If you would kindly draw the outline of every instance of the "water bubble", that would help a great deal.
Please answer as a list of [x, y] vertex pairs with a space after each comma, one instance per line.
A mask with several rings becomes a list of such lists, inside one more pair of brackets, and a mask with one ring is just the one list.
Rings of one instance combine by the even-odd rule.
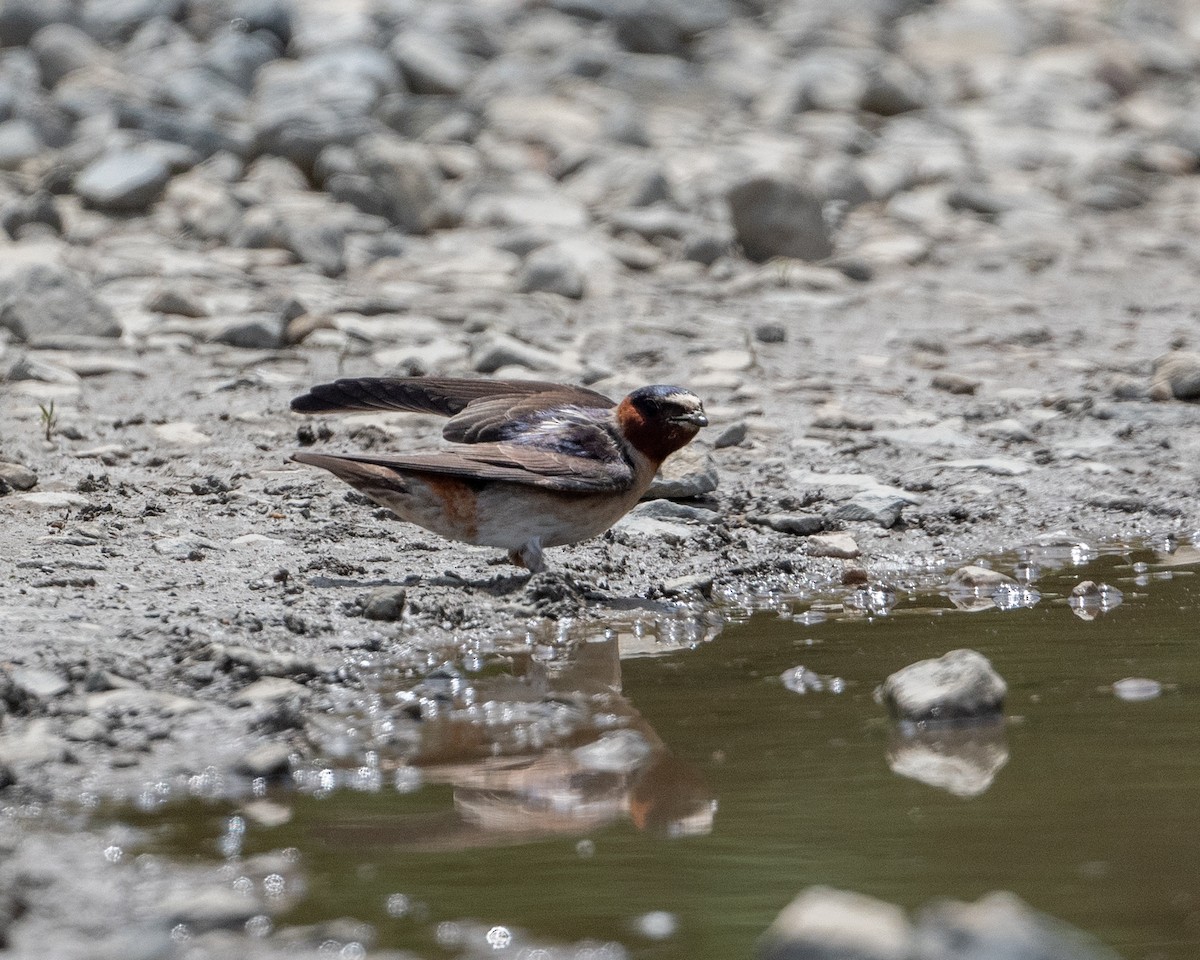
[[1034, 607], [1041, 599], [1041, 594], [1032, 588], [1011, 584], [1003, 584], [993, 593], [992, 598], [997, 608], [1003, 611], [1028, 608]]
[[123, 857], [123, 851], [121, 847], [117, 845], [110, 845], [104, 849], [103, 856], [107, 862], [115, 864], [120, 862]]
[[286, 880], [281, 874], [274, 873], [267, 876], [263, 879], [263, 888], [266, 895], [271, 898], [276, 898], [280, 897], [284, 894], [286, 886]]
[[1132, 569], [1135, 574], [1145, 574], [1149, 572], [1150, 568], [1149, 564], [1143, 561], [1139, 561], [1132, 564]]
[[191, 938], [191, 933], [189, 929], [186, 925], [181, 923], [174, 926], [170, 932], [170, 939], [177, 943], [183, 943], [187, 941]]
[[452, 949], [462, 945], [464, 940], [464, 931], [462, 925], [456, 922], [444, 921], [438, 924], [435, 933], [435, 939], [440, 946], [448, 949]]
[[250, 896], [254, 893], [255, 885], [252, 879], [243, 875], [235, 879], [232, 884], [232, 888], [235, 892], [244, 896]]
[[368, 955], [365, 947], [362, 943], [355, 941], [351, 941], [342, 946], [338, 954], [339, 960], [363, 960]]
[[589, 859], [594, 856], [596, 848], [594, 841], [587, 839], [581, 839], [576, 844], [575, 848], [577, 855], [582, 859]]
[[1129, 702], [1139, 702], [1154, 699], [1161, 695], [1163, 687], [1160, 682], [1145, 678], [1126, 678], [1113, 683], [1113, 692], [1119, 699]]
[[251, 789], [252, 795], [257, 798], [261, 798], [265, 796], [267, 791], [267, 780], [263, 777], [257, 777], [252, 780]]
[[642, 915], [636, 919], [635, 924], [636, 928], [641, 935], [652, 940], [665, 940], [675, 935], [679, 927], [678, 919], [674, 914], [667, 911], [652, 911]]
[[507, 928], [503, 926], [498, 925], [490, 928], [485, 937], [488, 944], [495, 950], [505, 949], [511, 945], [513, 938], [511, 931]]
[[796, 622], [806, 626], [818, 624], [826, 620], [827, 616], [824, 612], [810, 609], [801, 614], [796, 615], [793, 619]]
[[261, 938], [268, 936], [273, 931], [273, 925], [271, 920], [268, 916], [260, 914], [252, 917], [247, 920], [245, 924], [245, 930], [250, 937]]
[[780, 678], [785, 688], [800, 694], [805, 694], [809, 692], [821, 692], [824, 688], [824, 682], [819, 675], [803, 666], [796, 666], [784, 672]]
[[1097, 555], [1097, 551], [1090, 546], [1084, 543], [1077, 543], [1072, 546], [1070, 553], [1071, 562], [1076, 566], [1088, 564], [1095, 559]]
[[844, 601], [846, 606], [856, 609], [860, 609], [870, 614], [878, 616], [886, 616], [895, 605], [897, 601], [896, 594], [891, 590], [881, 585], [870, 585], [852, 592]]
[[418, 790], [423, 785], [423, 776], [417, 768], [406, 766], [397, 769], [394, 774], [393, 785], [396, 791], [403, 794], [412, 793]]
[[385, 911], [390, 917], [397, 918], [401, 918], [408, 915], [411, 909], [411, 903], [409, 897], [400, 893], [393, 893], [387, 897], [385, 904]]
[[218, 849], [222, 856], [228, 859], [238, 858], [241, 854], [246, 828], [246, 821], [241, 816], [233, 816], [228, 819], [226, 826], [226, 831], [218, 841]]

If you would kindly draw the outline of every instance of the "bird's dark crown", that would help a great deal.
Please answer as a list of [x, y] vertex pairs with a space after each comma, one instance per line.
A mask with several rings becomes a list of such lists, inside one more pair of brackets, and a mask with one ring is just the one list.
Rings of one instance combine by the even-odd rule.
[[688, 390], [676, 386], [659, 384], [640, 388], [629, 394], [627, 400], [646, 421], [664, 421], [691, 424], [698, 427], [707, 424], [700, 398]]

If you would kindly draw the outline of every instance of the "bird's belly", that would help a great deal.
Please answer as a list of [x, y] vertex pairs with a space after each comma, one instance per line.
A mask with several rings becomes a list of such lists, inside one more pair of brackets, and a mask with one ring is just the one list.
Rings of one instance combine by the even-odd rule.
[[564, 545], [592, 538], [606, 531], [636, 504], [640, 491], [635, 490], [616, 494], [563, 494], [522, 485], [497, 483], [480, 492], [479, 499], [477, 538], [470, 542], [512, 550], [519, 549], [532, 539], [538, 538], [545, 547]]

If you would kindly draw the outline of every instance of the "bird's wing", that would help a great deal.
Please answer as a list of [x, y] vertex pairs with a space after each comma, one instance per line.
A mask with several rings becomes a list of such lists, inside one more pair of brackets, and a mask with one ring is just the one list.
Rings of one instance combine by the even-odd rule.
[[460, 451], [390, 455], [343, 454], [335, 455], [300, 452], [293, 455], [293, 459], [328, 469], [336, 460], [376, 465], [402, 473], [412, 471], [450, 476], [469, 481], [505, 481], [566, 493], [614, 493], [628, 490], [634, 480], [632, 466], [618, 453], [606, 457], [585, 456], [525, 443], [478, 443]]
[[568, 386], [541, 381], [440, 378], [346, 378], [313, 387], [309, 392], [292, 400], [291, 410], [302, 413], [329, 413], [359, 411], [403, 411], [428, 413], [451, 417], [459, 414], [474, 402], [505, 399], [511, 403], [542, 396], [541, 405], [550, 406], [564, 403], [608, 408], [614, 405], [612, 400], [594, 391], [581, 387]]
[[500, 396], [473, 401], [446, 422], [442, 432], [447, 441], [472, 444], [512, 441], [554, 448], [560, 446], [582, 453], [601, 452], [612, 445], [613, 402], [591, 392], [558, 387], [554, 390], [519, 396]]

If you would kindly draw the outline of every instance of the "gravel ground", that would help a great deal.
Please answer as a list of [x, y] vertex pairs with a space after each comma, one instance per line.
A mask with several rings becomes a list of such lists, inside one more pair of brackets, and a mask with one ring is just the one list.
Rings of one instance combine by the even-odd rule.
[[[813, 4], [764, 0], [574, 0], [290, 5], [280, 0], [11, 0], [0, 8], [0, 756], [0, 941], [16, 956], [184, 956], [184, 948], [272, 957], [312, 934], [242, 935], [245, 921], [280, 905], [230, 902], [228, 877], [155, 861], [120, 863], [124, 834], [90, 826], [81, 812], [101, 803], [193, 794], [248, 796], [256, 783], [322, 768], [348, 724], [340, 719], [380, 657], [418, 677], [435, 666], [580, 621], [641, 619], [678, 640], [706, 635], [725, 610], [827, 585], [944, 580], [954, 565], [1035, 541], [1200, 535], [1200, 359], [1194, 290], [1200, 259], [1200, 15], [1188, 3], [980, 2]], [[547, 552], [552, 571], [529, 578], [486, 549], [452, 545], [392, 519], [325, 474], [289, 463], [291, 449], [409, 449], [437, 443], [440, 424], [420, 415], [303, 419], [288, 412], [289, 398], [337, 375], [532, 376], [586, 384], [617, 397], [642, 383], [675, 382], [703, 395], [712, 425], [669, 464], [650, 499], [598, 541]], [[170, 939], [180, 922], [200, 939]]]

